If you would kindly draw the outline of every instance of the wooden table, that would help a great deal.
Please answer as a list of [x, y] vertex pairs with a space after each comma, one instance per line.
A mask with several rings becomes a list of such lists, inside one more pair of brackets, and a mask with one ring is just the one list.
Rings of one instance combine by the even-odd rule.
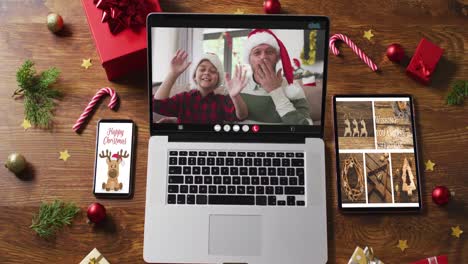
[[[468, 259], [467, 168], [468, 127], [467, 106], [447, 106], [444, 100], [450, 85], [455, 79], [467, 79], [468, 73], [468, 2], [464, 0], [388, 0], [351, 1], [347, 0], [307, 1], [282, 0], [284, 13], [320, 14], [331, 17], [331, 33], [346, 33], [383, 69], [380, 74], [373, 73], [347, 48], [341, 47], [343, 58], [330, 55], [325, 132], [327, 168], [328, 244], [329, 263], [346, 263], [357, 245], [373, 247], [376, 255], [387, 263], [406, 263], [434, 255], [447, 254], [451, 263], [467, 263]], [[5, 169], [0, 169], [0, 263], [77, 263], [96, 246], [111, 263], [142, 263], [146, 175], [147, 145], [149, 136], [146, 75], [130, 77], [118, 83], [109, 83], [101, 67], [80, 0], [1, 0], [0, 8], [0, 158], [3, 162], [11, 151], [23, 153], [34, 169], [34, 178], [23, 182]], [[421, 161], [431, 160], [437, 163], [434, 172], [422, 172], [424, 212], [417, 214], [372, 214], [346, 215], [337, 210], [334, 143], [331, 118], [331, 96], [338, 93], [409, 93], [415, 96]], [[101, 118], [131, 118], [139, 126], [136, 159], [136, 186], [134, 199], [128, 200], [99, 200], [105, 205], [111, 220], [103, 229], [86, 224], [86, 214], [81, 212], [71, 225], [51, 240], [40, 239], [29, 228], [33, 214], [37, 212], [40, 201], [51, 201], [56, 198], [74, 202], [85, 211], [88, 205], [96, 200], [92, 193], [92, 187], [95, 141], [95, 123]], [[15, 70], [28, 58], [34, 59], [40, 71], [54, 65], [63, 71], [56, 87], [65, 95], [56, 108], [55, 124], [52, 130], [30, 129], [25, 132], [21, 126], [23, 118], [23, 100], [13, 100], [11, 96], [16, 87]], [[404, 67], [390, 62], [384, 58], [386, 47], [395, 42], [404, 46], [409, 56], [413, 54], [417, 44], [423, 36], [438, 44], [445, 50], [431, 87], [425, 87], [410, 79], [404, 73]], [[249, 13], [263, 13], [262, 1], [232, 0], [206, 1], [180, 1], [162, 0], [161, 5], [164, 11], [182, 12], [234, 13], [238, 7]], [[122, 100], [118, 112], [109, 111], [105, 103], [100, 105], [81, 135], [74, 134], [71, 127], [97, 88], [111, 86], [117, 90]], [[431, 189], [437, 185], [444, 185], [456, 192], [456, 199], [444, 207], [440, 207], [431, 202]], [[52, 11], [61, 13], [67, 26], [67, 34], [61, 37], [51, 34], [46, 27], [46, 15]], [[458, 225], [466, 232], [458, 239], [452, 236], [450, 227]], [[80, 67], [82, 59], [90, 57], [94, 65], [88, 71]], [[399, 239], [407, 239], [409, 247], [404, 253], [396, 246]], [[60, 152], [67, 148], [72, 157], [66, 162], [58, 159]], [[375, 35], [370, 42], [363, 38], [363, 32], [371, 28]]]

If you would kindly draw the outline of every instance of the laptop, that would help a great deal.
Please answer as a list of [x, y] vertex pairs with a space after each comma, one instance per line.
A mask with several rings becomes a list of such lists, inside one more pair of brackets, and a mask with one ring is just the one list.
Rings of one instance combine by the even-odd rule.
[[219, 263], [280, 264], [327, 263], [327, 236], [325, 159], [323, 135], [329, 29], [328, 17], [311, 16], [187, 14], [155, 13], [147, 17], [148, 53], [148, 88], [151, 136], [149, 142], [143, 256], [147, 263]]

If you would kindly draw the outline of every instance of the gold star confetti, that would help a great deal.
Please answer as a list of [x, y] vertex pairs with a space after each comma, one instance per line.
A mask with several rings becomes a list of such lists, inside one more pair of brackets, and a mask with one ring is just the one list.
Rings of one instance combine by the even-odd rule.
[[464, 231], [460, 229], [460, 226], [455, 226], [457, 227], [451, 227], [452, 231], [452, 236], [459, 238], [460, 236], [463, 232]]
[[371, 29], [367, 31], [364, 31], [364, 33], [363, 37], [369, 40], [370, 41], [373, 36], [374, 36], [371, 31], [372, 31]]
[[81, 60], [83, 61], [81, 65], [83, 67], [86, 69], [87, 69], [92, 66], [91, 59], [85, 59]]
[[30, 128], [31, 126], [31, 124], [29, 120], [25, 119], [24, 119], [21, 126], [25, 129], [23, 130], [26, 130]]
[[59, 159], [64, 160], [62, 161], [67, 161], [68, 158], [72, 156], [68, 153], [68, 150], [63, 150], [65, 151], [60, 151], [60, 154]]
[[399, 242], [397, 246], [397, 247], [401, 249], [402, 253], [405, 249], [409, 248], [407, 244], [407, 240], [399, 240]]
[[432, 171], [434, 170], [434, 166], [437, 165], [430, 160], [428, 160], [425, 164], [425, 170], [428, 171]]
[[245, 12], [241, 9], [238, 8], [235, 12], [234, 14], [244, 14]]

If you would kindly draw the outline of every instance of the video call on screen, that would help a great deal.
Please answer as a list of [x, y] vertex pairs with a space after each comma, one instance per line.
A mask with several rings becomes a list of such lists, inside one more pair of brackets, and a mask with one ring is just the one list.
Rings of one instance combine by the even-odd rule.
[[[277, 125], [321, 126], [324, 58], [325, 54], [325, 30], [300, 30], [270, 29], [252, 34], [253, 29], [201, 28], [181, 28], [153, 27], [151, 52], [152, 60], [152, 122], [156, 124], [162, 123], [175, 124], [259, 124]], [[289, 57], [289, 67], [284, 60], [285, 52]], [[285, 74], [285, 68], [290, 74]]]

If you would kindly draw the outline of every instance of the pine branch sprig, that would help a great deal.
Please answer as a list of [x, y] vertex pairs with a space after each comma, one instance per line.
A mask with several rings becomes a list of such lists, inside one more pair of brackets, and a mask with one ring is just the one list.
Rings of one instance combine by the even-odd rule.
[[55, 105], [54, 99], [60, 97], [60, 91], [48, 87], [57, 81], [60, 72], [57, 68], [53, 67], [39, 74], [38, 75], [34, 67], [34, 63], [30, 60], [26, 60], [24, 64], [19, 68], [16, 75], [19, 88], [14, 92], [13, 97], [18, 96], [24, 98], [25, 115], [25, 119], [29, 120], [32, 124], [42, 127], [48, 127], [53, 116], [53, 112]]
[[41, 203], [38, 214], [34, 216], [32, 220], [32, 225], [29, 227], [34, 230], [39, 236], [43, 238], [47, 238], [53, 236], [58, 230], [66, 225], [70, 225], [72, 220], [75, 216], [80, 210], [75, 204], [71, 203], [66, 203], [60, 200], [56, 200], [50, 204], [46, 203]]
[[[32, 87], [35, 80], [34, 81], [36, 74], [36, 70], [33, 68], [34, 64], [32, 61], [28, 60], [19, 68], [16, 75], [18, 84], [21, 88], [16, 91], [21, 90], [26, 90], [30, 87]], [[15, 90], [15, 94], [17, 93]]]
[[39, 88], [42, 90], [48, 90], [48, 88], [51, 84], [55, 83], [59, 76], [60, 72], [57, 68], [53, 67], [48, 70], [44, 72], [42, 72], [40, 77], [39, 80]]
[[459, 105], [463, 103], [466, 96], [467, 98], [468, 94], [468, 80], [457, 80], [452, 87], [452, 89], [447, 96], [446, 100], [448, 105]]

